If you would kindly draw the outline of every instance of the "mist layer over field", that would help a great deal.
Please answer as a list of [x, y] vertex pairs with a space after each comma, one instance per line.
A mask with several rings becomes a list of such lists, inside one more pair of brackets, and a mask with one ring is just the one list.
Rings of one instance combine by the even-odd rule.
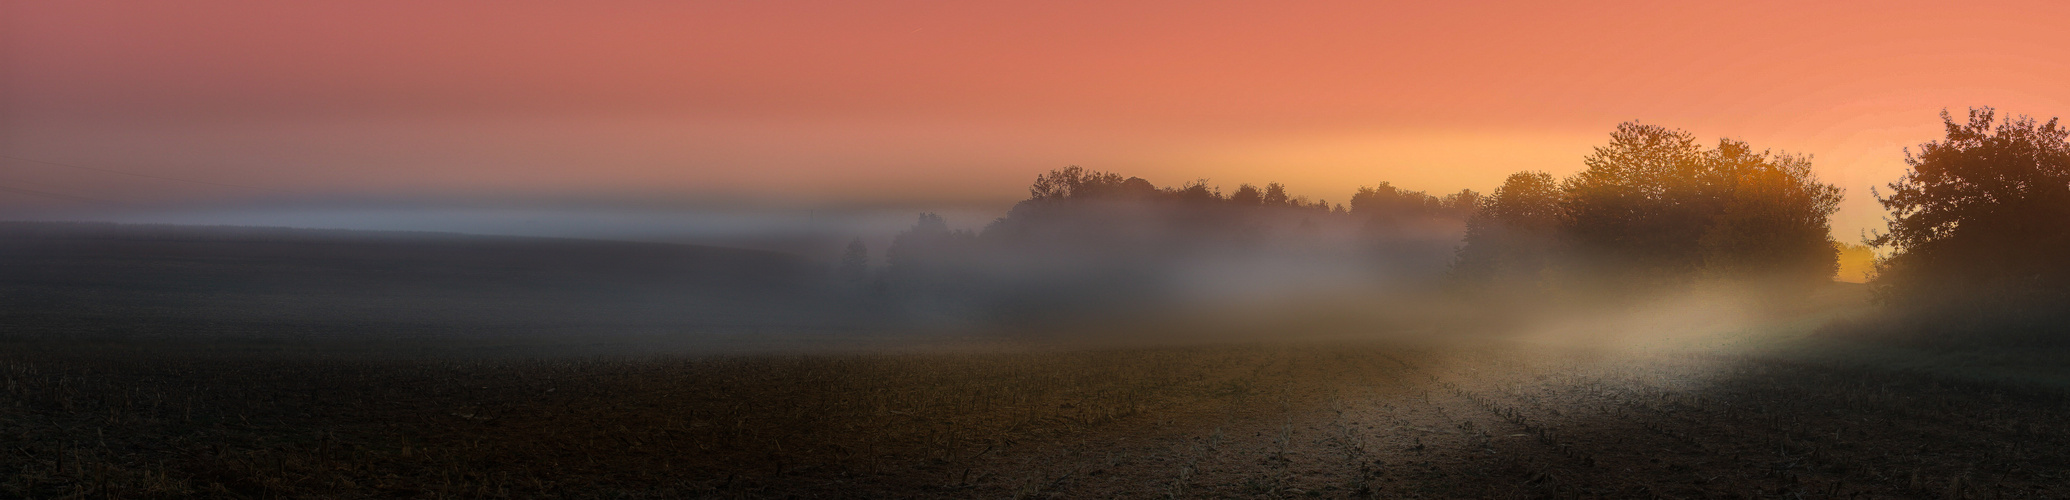
[[[1870, 253], [1833, 242], [1826, 221], [1842, 192], [1813, 176], [1807, 160], [1721, 139], [1713, 148], [1678, 130], [1626, 123], [1570, 178], [1520, 171], [1488, 194], [1467, 190], [1439, 196], [1377, 183], [1336, 204], [1289, 195], [1284, 186], [1171, 184], [1072, 167], [1037, 175], [1027, 198], [995, 218], [919, 212], [871, 237], [773, 217], [683, 222], [711, 240], [638, 237], [647, 241], [326, 229], [38, 222], [0, 223], [0, 443], [3, 493], [23, 497], [774, 497], [778, 496], [1027, 497], [2060, 497], [2069, 442], [2060, 322], [2046, 307], [2061, 287], [2042, 252], [2006, 252], [2007, 260], [1946, 260], [2012, 239], [2048, 241], [2052, 212], [2020, 212], [2014, 223], [1959, 223], [1986, 237], [1916, 228], [1881, 239], [1903, 253], [1878, 263], [1875, 285], [1832, 282], [1841, 256]], [[1909, 179], [1894, 207], [1939, 193], [1934, 177]], [[507, 231], [448, 218], [416, 228]], [[564, 215], [562, 230], [617, 234]], [[1924, 224], [1943, 217], [1927, 208], [1903, 208]]]

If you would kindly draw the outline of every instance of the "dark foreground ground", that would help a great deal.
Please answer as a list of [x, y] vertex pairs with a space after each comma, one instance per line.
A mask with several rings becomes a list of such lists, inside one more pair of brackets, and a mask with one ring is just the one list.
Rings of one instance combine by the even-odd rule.
[[1789, 356], [1718, 349], [1612, 352], [1491, 341], [1466, 344], [1337, 341], [1154, 348], [984, 348], [916, 353], [477, 360], [339, 355], [325, 350], [133, 343], [10, 342], [0, 353], [0, 496], [50, 498], [226, 497], [231, 498], [671, 498], [686, 497], [1191, 498], [1362, 497], [1387, 498], [2060, 498], [2070, 495], [2070, 401], [2058, 386], [1919, 369], [1892, 370], [1846, 357]]
[[217, 339], [222, 338], [313, 341], [536, 337], [610, 334], [732, 335], [766, 331], [847, 332], [878, 323], [874, 309], [825, 288], [825, 266], [782, 253], [672, 244], [426, 233], [0, 221], [0, 336], [23, 338]]
[[[888, 328], [878, 309], [817, 285], [825, 270], [783, 254], [666, 245], [446, 235], [0, 223], [0, 498], [1278, 498], [2070, 498], [2070, 382], [2063, 352], [1900, 348], [1843, 336], [1805, 336], [1834, 312], [1861, 306], [1860, 289], [1814, 295], [1798, 319], [1753, 326], [1701, 299], [1583, 318], [1551, 331], [1537, 321], [1508, 325], [1524, 332], [1493, 337], [1444, 332], [1484, 329], [1441, 321], [1392, 323], [1358, 315], [1306, 324], [1272, 321], [1233, 325], [1212, 343], [1199, 324], [1157, 334], [1120, 324], [1078, 338], [1128, 336], [1133, 344], [955, 338]], [[1408, 318], [1421, 305], [1361, 299], [1338, 309]]]

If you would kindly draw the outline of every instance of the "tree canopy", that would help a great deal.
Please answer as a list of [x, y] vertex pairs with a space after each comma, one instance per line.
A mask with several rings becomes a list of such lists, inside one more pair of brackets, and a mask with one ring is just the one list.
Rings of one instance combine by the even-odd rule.
[[1490, 196], [1479, 200], [1478, 207], [1467, 220], [1467, 229], [1454, 270], [1454, 276], [1471, 281], [1486, 282], [1497, 280], [1526, 283], [1538, 281], [1552, 256], [1560, 221], [1560, 192], [1554, 177], [1544, 172], [1518, 172], [1509, 176]]
[[1892, 255], [1880, 265], [1875, 281], [1885, 299], [1906, 302], [1925, 300], [1988, 303], [2023, 297], [2060, 305], [2070, 298], [2070, 199], [2070, 134], [2053, 119], [2043, 123], [2025, 116], [1996, 119], [1993, 108], [1970, 109], [1965, 122], [1942, 112], [1947, 137], [1907, 151], [1908, 173], [1876, 198], [1888, 212], [1889, 231], [1872, 237], [1868, 243], [1889, 249]]
[[1453, 274], [1468, 280], [1548, 279], [1548, 269], [1568, 283], [1623, 288], [1679, 283], [1702, 277], [1775, 280], [1802, 284], [1830, 279], [1836, 268], [1836, 250], [1828, 234], [1828, 217], [1836, 210], [1842, 191], [1815, 178], [1808, 157], [1755, 149], [1743, 141], [1725, 139], [1706, 149], [1687, 131], [1627, 122], [1611, 133], [1610, 141], [1582, 160], [1587, 168], [1554, 185], [1552, 176], [1541, 172], [1518, 172], [1475, 209]]

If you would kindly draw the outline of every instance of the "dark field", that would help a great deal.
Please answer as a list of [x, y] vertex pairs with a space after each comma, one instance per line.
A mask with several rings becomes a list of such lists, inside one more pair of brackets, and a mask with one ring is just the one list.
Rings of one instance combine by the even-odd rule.
[[875, 324], [875, 315], [852, 301], [835, 300], [821, 285], [826, 270], [802, 258], [781, 253], [698, 246], [592, 240], [264, 228], [0, 222], [0, 325], [6, 336], [33, 338], [122, 338], [302, 340], [509, 338], [628, 335], [846, 331]]
[[1786, 319], [1724, 327], [1718, 317], [1671, 310], [1649, 319], [1569, 328], [1581, 337], [1498, 335], [1474, 328], [1408, 324], [1325, 339], [1301, 326], [1212, 341], [911, 334], [835, 326], [873, 323], [867, 308], [844, 309], [804, 278], [817, 270], [770, 254], [562, 240], [495, 240], [402, 234], [414, 246], [357, 240], [312, 255], [306, 232], [274, 246], [183, 240], [132, 247], [138, 234], [115, 239], [16, 235], [5, 244], [0, 352], [0, 498], [674, 498], [693, 497], [1058, 498], [2059, 498], [2070, 495], [2070, 401], [2055, 352], [1918, 351], [1814, 333], [1826, 320], [1860, 308], [1860, 289], [1831, 291]]
[[293, 351], [224, 353], [171, 347], [10, 345], [0, 363], [7, 387], [0, 417], [5, 496], [146, 498], [191, 496], [495, 498], [732, 497], [1297, 497], [2054, 498], [2063, 496], [2070, 453], [2070, 398], [2047, 386], [1978, 382], [1971, 378], [1745, 354], [1689, 351], [1638, 355], [1429, 344], [1309, 343], [997, 352], [502, 360], [366, 359]]

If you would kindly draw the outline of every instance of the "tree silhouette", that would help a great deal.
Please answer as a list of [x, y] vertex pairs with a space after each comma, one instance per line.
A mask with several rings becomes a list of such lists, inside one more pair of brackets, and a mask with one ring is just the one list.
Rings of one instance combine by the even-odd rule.
[[1440, 209], [1457, 216], [1468, 216], [1476, 210], [1483, 196], [1479, 193], [1469, 189], [1463, 189], [1459, 192], [1447, 195], [1440, 200], [1439, 205]]
[[1119, 194], [1127, 180], [1117, 174], [1111, 173], [1092, 171], [1074, 165], [1039, 175], [1030, 188], [1030, 198], [1037, 200], [1078, 198], [1087, 198]]
[[1563, 182], [1564, 235], [1572, 247], [1576, 262], [1588, 267], [1584, 274], [1619, 283], [1672, 281], [1692, 274], [1702, 264], [1698, 240], [1707, 229], [1717, 202], [1704, 188], [1708, 178], [1704, 151], [1689, 132], [1628, 122], [1618, 125], [1607, 146], [1598, 146], [1583, 162], [1588, 168]]
[[[1206, 204], [1225, 200], [1217, 188], [1209, 186], [1204, 178], [1187, 183], [1175, 189], [1168, 189], [1163, 192], [1167, 195], [1178, 200], [1200, 204]], [[1270, 187], [1268, 187], [1268, 193], [1265, 199], [1267, 203], [1271, 203]]]
[[1764, 279], [1779, 284], [1807, 285], [1827, 281], [1838, 271], [1838, 250], [1829, 235], [1829, 219], [1843, 197], [1839, 187], [1818, 183], [1807, 157], [1753, 151], [1745, 142], [1724, 140], [1717, 149], [1709, 152], [1710, 172], [1722, 176], [1728, 183], [1714, 187], [1728, 192], [1708, 231], [1700, 238], [1705, 270], [1714, 276]]
[[1229, 201], [1235, 204], [1243, 206], [1254, 206], [1263, 204], [1263, 194], [1259, 189], [1250, 184], [1243, 184], [1229, 197]]
[[1995, 121], [1993, 108], [1971, 108], [1965, 122], [1958, 122], [1943, 110], [1946, 139], [1921, 144], [1916, 151], [1907, 151], [1908, 174], [1890, 185], [1891, 194], [1876, 198], [1889, 213], [1889, 232], [1872, 237], [1867, 243], [1892, 249], [1892, 257], [1882, 263], [1874, 280], [1885, 299], [1902, 302], [1947, 301], [1975, 304], [2038, 303], [2059, 308], [2070, 299], [2070, 187], [2070, 134], [2054, 118], [2042, 124], [2026, 116]]
[[[959, 310], [1013, 323], [1030, 323], [1104, 314], [1137, 314], [1191, 300], [1222, 300], [1224, 286], [1242, 281], [1244, 290], [1292, 289], [1319, 280], [1345, 287], [1347, 273], [1371, 275], [1375, 288], [1440, 279], [1464, 214], [1449, 207], [1474, 204], [1479, 195], [1468, 190], [1441, 198], [1388, 185], [1360, 190], [1347, 206], [1291, 194], [1283, 183], [1242, 184], [1228, 197], [1204, 179], [1161, 188], [1144, 179], [1071, 166], [1036, 175], [1028, 196], [977, 233], [949, 230], [939, 215], [922, 214], [911, 229], [897, 235], [885, 252], [887, 267], [882, 273], [887, 296], [927, 311]], [[1336, 275], [1319, 278], [1331, 266]], [[1203, 290], [1202, 283], [1214, 283], [1215, 290]]]
[[945, 219], [933, 213], [921, 213], [912, 228], [894, 236], [893, 242], [886, 250], [887, 274], [895, 284], [911, 289], [949, 291], [968, 279], [973, 266], [971, 260], [975, 251], [975, 235], [967, 231], [953, 231], [948, 228]]
[[[1551, 278], [1569, 285], [1631, 290], [1682, 283], [1702, 277], [1760, 281], [1801, 287], [1829, 280], [1837, 268], [1836, 248], [1828, 235], [1830, 218], [1842, 196], [1839, 188], [1818, 182], [1807, 157], [1756, 150], [1743, 141], [1722, 139], [1714, 149], [1704, 149], [1689, 132], [1628, 122], [1619, 125], [1608, 143], [1583, 159], [1587, 168], [1557, 184], [1543, 172], [1523, 172], [1510, 176], [1494, 195], [1477, 203], [1453, 272], [1458, 279], [1481, 282]], [[1466, 203], [1470, 191], [1437, 203], [1440, 208]]]
[[1839, 188], [1818, 182], [1806, 157], [1755, 150], [1745, 142], [1725, 139], [1714, 149], [1703, 149], [1689, 132], [1628, 122], [1618, 126], [1608, 145], [1599, 147], [1583, 161], [1588, 168], [1562, 183], [1562, 232], [1567, 244], [1568, 262], [1586, 268], [1579, 276], [1591, 276], [1613, 285], [1680, 283], [1699, 276], [1770, 279], [1813, 284], [1830, 278], [1837, 266], [1827, 222], [1842, 197]]
[[854, 238], [846, 247], [839, 264], [836, 269], [836, 277], [840, 282], [850, 284], [860, 284], [868, 279], [868, 258], [867, 247], [860, 238]]
[[1455, 277], [1480, 284], [1499, 282], [1532, 282], [1540, 280], [1553, 255], [1560, 224], [1560, 190], [1554, 178], [1546, 172], [1519, 172], [1509, 176], [1491, 195], [1482, 200], [1467, 221], [1467, 230], [1454, 267]]
[[1275, 207], [1286, 206], [1290, 203], [1290, 199], [1284, 187], [1281, 183], [1274, 182], [1268, 184], [1262, 197], [1263, 204]]

